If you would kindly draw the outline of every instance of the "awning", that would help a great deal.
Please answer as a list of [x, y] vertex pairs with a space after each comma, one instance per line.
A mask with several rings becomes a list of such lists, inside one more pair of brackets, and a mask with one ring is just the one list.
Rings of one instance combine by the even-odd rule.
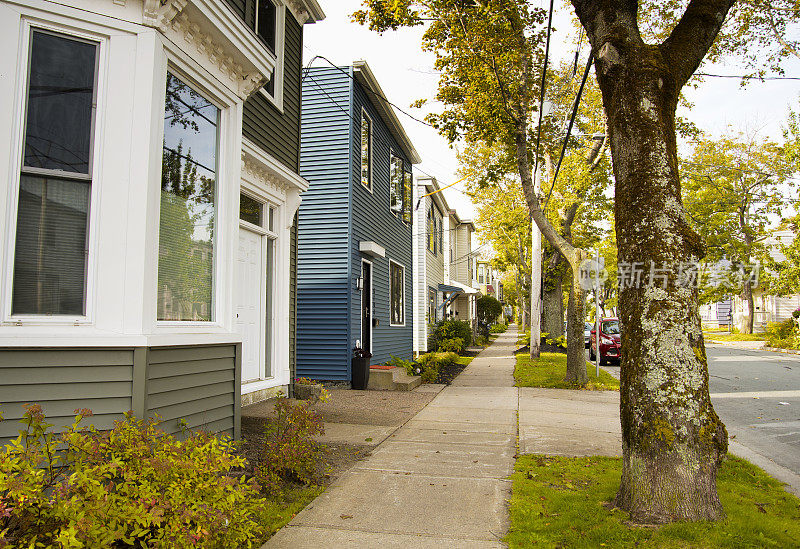
[[440, 283], [436, 289], [441, 292], [448, 293], [454, 292], [459, 293], [464, 292], [462, 287]]
[[478, 295], [481, 293], [480, 290], [471, 287], [460, 283], [455, 281], [449, 280], [450, 287], [454, 287], [458, 288], [460, 292], [469, 295]]

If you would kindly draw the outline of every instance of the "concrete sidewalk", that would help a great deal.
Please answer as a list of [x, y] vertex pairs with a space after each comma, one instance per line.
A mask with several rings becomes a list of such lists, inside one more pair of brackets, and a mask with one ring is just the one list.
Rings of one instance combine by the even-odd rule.
[[265, 548], [370, 547], [405, 548], [452, 547], [482, 549], [504, 547], [501, 541], [508, 529], [507, 500], [510, 496], [511, 482], [508, 478], [514, 468], [517, 433], [518, 388], [513, 387], [514, 351], [517, 335], [513, 325], [474, 360], [451, 385], [443, 389], [426, 407], [375, 449], [369, 458], [358, 463], [265, 544]]

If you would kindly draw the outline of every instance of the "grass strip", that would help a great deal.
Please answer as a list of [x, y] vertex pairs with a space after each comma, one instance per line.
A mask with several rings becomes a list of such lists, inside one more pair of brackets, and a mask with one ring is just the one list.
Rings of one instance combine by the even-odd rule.
[[728, 341], [766, 341], [766, 334], [747, 334], [735, 333], [733, 334], [725, 332], [704, 332], [704, 339], [707, 341], [719, 341], [723, 342]]
[[800, 500], [783, 489], [781, 484], [747, 461], [729, 456], [722, 465], [718, 477], [718, 493], [727, 515], [726, 519], [716, 522], [676, 523], [659, 527], [638, 527], [629, 524], [627, 513], [607, 506], [615, 495], [621, 474], [621, 458], [593, 457], [572, 458], [530, 455], [523, 455], [517, 461], [513, 481], [513, 492], [510, 504], [511, 527], [506, 539], [510, 547], [628, 548], [633, 547], [660, 548], [731, 548], [798, 547], [800, 543]]
[[588, 383], [582, 387], [576, 384], [566, 382], [566, 355], [559, 353], [552, 353], [542, 352], [539, 359], [531, 359], [526, 352], [516, 353], [516, 364], [514, 374], [516, 387], [530, 387], [570, 389], [609, 390], [619, 390], [619, 381], [601, 368], [599, 379], [595, 374], [595, 365], [587, 363]]
[[324, 488], [320, 486], [305, 486], [286, 490], [279, 496], [272, 499], [264, 511], [264, 527], [270, 537], [290, 521], [299, 512], [324, 491]]

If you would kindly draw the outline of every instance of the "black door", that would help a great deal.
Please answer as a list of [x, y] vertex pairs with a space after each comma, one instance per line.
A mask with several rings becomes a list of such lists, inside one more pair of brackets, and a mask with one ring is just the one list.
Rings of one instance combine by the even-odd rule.
[[363, 280], [361, 300], [361, 310], [362, 326], [361, 332], [362, 340], [362, 347], [366, 352], [371, 353], [371, 331], [372, 327], [371, 308], [372, 305], [371, 300], [372, 291], [371, 290], [371, 264], [362, 261], [362, 274]]

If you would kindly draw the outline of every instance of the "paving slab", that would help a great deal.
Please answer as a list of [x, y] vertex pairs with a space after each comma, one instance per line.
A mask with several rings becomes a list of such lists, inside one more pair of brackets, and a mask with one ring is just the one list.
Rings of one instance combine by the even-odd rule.
[[343, 476], [339, 485], [331, 487], [296, 516], [292, 523], [296, 525], [348, 529], [399, 534], [409, 533], [489, 540], [501, 539], [507, 530], [508, 524], [506, 500], [510, 492], [511, 481], [486, 478], [458, 478], [398, 472], [359, 470]]
[[397, 471], [456, 477], [505, 479], [513, 473], [516, 450], [516, 444], [482, 446], [474, 446], [467, 449], [463, 445], [446, 443], [410, 442], [392, 440], [387, 442], [374, 452], [369, 460], [356, 465], [356, 469]]
[[451, 421], [438, 421], [430, 420], [412, 419], [404, 426], [407, 428], [432, 429], [438, 429], [445, 433], [455, 432], [470, 433], [489, 433], [517, 435], [517, 425], [506, 423], [483, 423]]
[[456, 547], [463, 549], [499, 549], [506, 546], [499, 541], [482, 540], [415, 534], [402, 534], [344, 529], [297, 526], [292, 525], [281, 530], [272, 538], [270, 546], [297, 549], [319, 549], [325, 547], [343, 547], [397, 549], [450, 549]]
[[465, 431], [447, 427], [439, 428], [421, 422], [419, 423], [405, 426], [391, 435], [389, 439], [393, 441], [456, 444], [472, 446], [495, 446], [514, 445], [516, 441], [515, 433], [505, 433], [481, 431]]
[[571, 456], [592, 456], [596, 455], [611, 456], [622, 456], [622, 439], [618, 423], [616, 432], [591, 431], [589, 434], [586, 429], [573, 429], [561, 427], [520, 427], [519, 445], [521, 454], [541, 454]]
[[[516, 394], [500, 395], [485, 394], [472, 392], [471, 394], [448, 393], [440, 394], [427, 407], [434, 408], [448, 407], [462, 409], [482, 409], [489, 408], [495, 410], [512, 410], [516, 411], [518, 406], [518, 398]], [[453, 389], [463, 389], [463, 387], [457, 387]]]
[[471, 408], [467, 409], [446, 407], [434, 407], [428, 406], [415, 416], [415, 420], [442, 422], [469, 423], [481, 423], [511, 425], [516, 425], [517, 419], [517, 414], [516, 409], [503, 409]]

